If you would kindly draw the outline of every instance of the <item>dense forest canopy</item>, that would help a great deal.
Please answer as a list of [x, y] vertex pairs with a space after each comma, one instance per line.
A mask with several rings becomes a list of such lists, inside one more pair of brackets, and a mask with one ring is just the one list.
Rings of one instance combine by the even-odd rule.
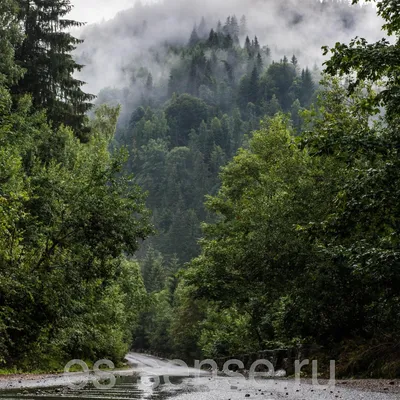
[[[326, 356], [338, 358], [342, 374], [400, 375], [398, 341], [400, 304], [399, 237], [398, 49], [399, 19], [395, 0], [382, 0], [376, 8], [356, 1], [258, 1], [223, 3], [217, 13], [213, 4], [171, 0], [122, 12], [113, 20], [83, 29], [80, 40], [73, 36], [80, 24], [67, 18], [73, 4], [67, 0], [4, 0], [0, 5], [0, 307], [0, 368], [56, 370], [71, 358], [121, 360], [129, 347], [182, 358], [233, 356], [279, 346], [316, 345]], [[379, 21], [375, 13], [385, 22], [384, 29], [392, 38], [370, 44], [365, 38], [341, 44]], [[335, 47], [325, 49], [325, 74], [316, 63], [322, 60], [321, 44]], [[84, 80], [97, 92], [97, 99], [85, 92]]]

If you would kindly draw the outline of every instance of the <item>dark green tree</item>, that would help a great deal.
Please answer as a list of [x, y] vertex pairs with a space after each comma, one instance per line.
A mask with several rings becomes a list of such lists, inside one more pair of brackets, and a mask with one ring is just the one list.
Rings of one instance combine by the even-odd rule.
[[257, 103], [259, 94], [259, 74], [258, 70], [256, 66], [254, 66], [250, 77], [248, 91], [249, 95], [248, 97], [250, 102], [255, 103], [253, 104]]
[[23, 35], [20, 28], [18, 18], [18, 8], [15, 0], [3, 0], [0, 5], [0, 15], [2, 16], [0, 22], [0, 52], [1, 56], [0, 61], [0, 85], [5, 84], [9, 85], [14, 84], [21, 78], [23, 72], [22, 68], [15, 63], [15, 48], [21, 44], [23, 39]]
[[192, 31], [189, 41], [189, 46], [192, 47], [196, 46], [198, 43], [200, 39], [198, 34], [197, 31], [197, 27], [195, 26]]
[[13, 94], [18, 96], [28, 93], [32, 95], [34, 107], [46, 109], [48, 118], [56, 126], [63, 124], [72, 127], [81, 139], [87, 140], [88, 130], [85, 126], [86, 112], [92, 107], [91, 102], [95, 97], [82, 91], [83, 82], [73, 76], [84, 67], [74, 60], [71, 53], [81, 41], [72, 36], [69, 29], [83, 25], [81, 23], [65, 18], [71, 10], [72, 6], [69, 0], [44, 1], [40, 0], [18, 0], [19, 10], [19, 17], [25, 38], [21, 45], [17, 47], [15, 56], [18, 65], [26, 70], [25, 74], [12, 89]]

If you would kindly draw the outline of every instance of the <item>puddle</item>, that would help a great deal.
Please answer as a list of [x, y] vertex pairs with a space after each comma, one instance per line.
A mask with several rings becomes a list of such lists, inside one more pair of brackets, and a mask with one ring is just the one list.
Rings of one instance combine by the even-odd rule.
[[[48, 388], [39, 388], [23, 390], [19, 389], [0, 391], [0, 400], [44, 400], [61, 399], [59, 398], [84, 400], [95, 399], [104, 399], [121, 400], [134, 399], [157, 400], [166, 398], [166, 387], [162, 381], [158, 387], [153, 388], [151, 383], [148, 379], [143, 381], [137, 376], [120, 376], [116, 378], [116, 383], [112, 388], [104, 389], [97, 388], [91, 383], [86, 385], [84, 388], [74, 389], [70, 387]], [[177, 377], [174, 382], [180, 379]]]

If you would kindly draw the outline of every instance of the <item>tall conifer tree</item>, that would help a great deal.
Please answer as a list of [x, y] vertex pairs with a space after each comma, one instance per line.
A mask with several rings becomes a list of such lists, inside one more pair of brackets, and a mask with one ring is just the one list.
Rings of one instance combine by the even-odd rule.
[[79, 71], [84, 67], [74, 60], [71, 53], [81, 41], [68, 33], [70, 28], [82, 26], [79, 22], [64, 18], [73, 8], [69, 0], [18, 0], [19, 10], [19, 17], [24, 32], [25, 38], [21, 45], [16, 49], [16, 62], [26, 70], [24, 77], [11, 89], [16, 96], [28, 93], [32, 95], [33, 103], [36, 108], [46, 108], [49, 120], [56, 126], [63, 124], [72, 127], [81, 139], [86, 139], [88, 130], [85, 126], [85, 114], [91, 107], [94, 96], [86, 93], [82, 89], [84, 82], [74, 77], [74, 72]]

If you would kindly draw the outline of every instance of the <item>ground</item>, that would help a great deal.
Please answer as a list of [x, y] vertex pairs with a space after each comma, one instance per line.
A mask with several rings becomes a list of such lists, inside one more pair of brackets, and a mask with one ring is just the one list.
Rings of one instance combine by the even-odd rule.
[[168, 361], [142, 354], [131, 353], [126, 356], [132, 368], [115, 372], [116, 378], [115, 382], [107, 375], [99, 376], [92, 373], [87, 374], [31, 375], [17, 375], [0, 377], [0, 399], [44, 399], [49, 400], [61, 397], [71, 399], [161, 399], [172, 398], [176, 400], [235, 400], [248, 399], [271, 400], [285, 399], [292, 400], [334, 400], [338, 399], [353, 400], [398, 400], [400, 396], [400, 381], [374, 380], [358, 380], [336, 381], [335, 385], [325, 386], [327, 382], [321, 381], [318, 386], [313, 385], [311, 381], [303, 380], [299, 383], [292, 379], [249, 379], [216, 375], [208, 371], [201, 371], [191, 368], [185, 368]]

